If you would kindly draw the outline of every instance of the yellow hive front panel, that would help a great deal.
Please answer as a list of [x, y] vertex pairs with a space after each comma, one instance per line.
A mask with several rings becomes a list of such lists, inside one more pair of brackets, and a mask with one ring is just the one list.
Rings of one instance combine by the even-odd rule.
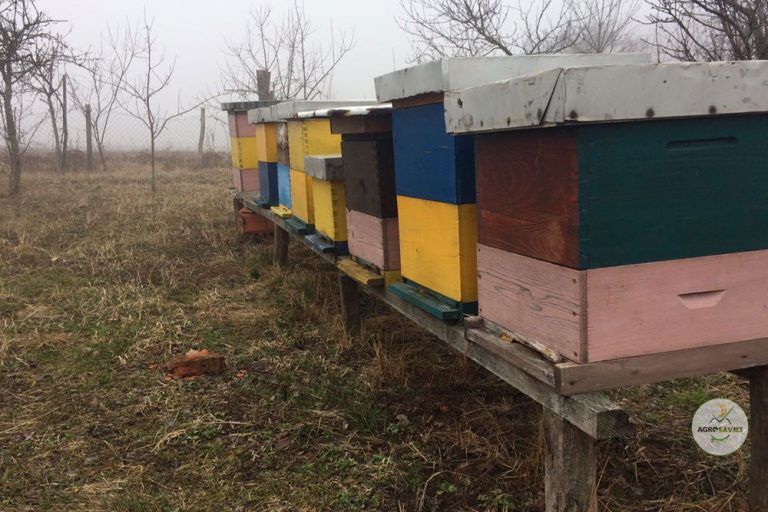
[[[332, 155], [341, 154], [341, 136], [338, 134], [332, 134], [330, 127], [330, 120], [326, 119], [306, 119], [303, 124], [304, 144], [304, 156]], [[291, 156], [291, 161], [293, 164], [293, 159]]]
[[451, 299], [461, 302], [477, 302], [477, 213], [476, 204], [465, 204], [459, 205], [397, 196], [398, 209], [402, 276]]
[[277, 162], [277, 135], [276, 124], [272, 123], [264, 123], [256, 125], [256, 132], [257, 152], [259, 161], [271, 163]]
[[312, 183], [315, 225], [316, 230], [332, 240], [341, 242], [347, 240], [345, 192], [344, 183], [313, 179]]
[[299, 171], [304, 171], [304, 162], [303, 121], [290, 121], [287, 123], [288, 129], [288, 144], [290, 167]]
[[231, 146], [232, 162], [234, 167], [240, 169], [249, 169], [258, 168], [258, 161], [256, 137], [231, 137]]
[[313, 207], [313, 201], [312, 178], [301, 171], [290, 169], [292, 212], [293, 216], [309, 224], [314, 224], [315, 221]]

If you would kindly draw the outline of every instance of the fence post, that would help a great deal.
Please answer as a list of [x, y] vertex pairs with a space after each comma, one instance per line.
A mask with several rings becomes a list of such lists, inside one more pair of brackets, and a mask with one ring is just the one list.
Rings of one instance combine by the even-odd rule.
[[260, 101], [269, 100], [273, 99], [273, 97], [270, 89], [271, 83], [271, 73], [267, 70], [256, 70], [257, 86], [257, 92]]
[[85, 119], [86, 141], [86, 163], [88, 173], [93, 172], [93, 158], [92, 135], [91, 105], [85, 105]]
[[68, 171], [68, 94], [67, 92], [68, 88], [68, 75], [64, 74], [62, 81], [62, 142], [61, 165], [61, 171]]
[[198, 145], [198, 167], [202, 169], [203, 168], [204, 146], [205, 135], [206, 127], [206, 120], [205, 109], [203, 106], [200, 110], [200, 129]]

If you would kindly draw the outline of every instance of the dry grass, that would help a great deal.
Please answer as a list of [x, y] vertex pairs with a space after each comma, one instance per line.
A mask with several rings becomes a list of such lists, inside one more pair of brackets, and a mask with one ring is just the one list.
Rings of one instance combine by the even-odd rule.
[[[157, 195], [149, 195], [145, 173], [123, 171], [102, 175], [27, 173], [21, 200], [0, 200], [0, 510], [268, 510], [272, 511], [359, 510], [427, 511], [470, 510], [542, 510], [541, 435], [538, 407], [375, 302], [365, 302], [366, 325], [362, 339], [349, 340], [341, 330], [333, 269], [293, 245], [290, 269], [273, 268], [269, 244], [237, 244], [233, 233], [226, 175], [220, 171], [193, 172], [162, 170]], [[746, 404], [743, 386], [732, 377], [720, 376], [631, 389], [615, 395], [639, 417], [639, 435], [628, 443], [613, 442], [600, 445], [600, 503], [606, 510], [743, 511], [747, 484], [743, 454], [721, 459], [706, 456], [693, 446], [688, 425], [695, 408], [710, 395], [727, 396]], [[223, 376], [168, 383], [151, 366], [196, 346], [222, 352], [229, 366]], [[248, 371], [245, 379], [234, 378], [241, 368]]]

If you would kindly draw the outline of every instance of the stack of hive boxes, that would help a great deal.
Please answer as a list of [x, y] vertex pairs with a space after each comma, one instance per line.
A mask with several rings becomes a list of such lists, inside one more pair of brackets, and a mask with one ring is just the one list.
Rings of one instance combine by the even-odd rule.
[[364, 101], [315, 101], [295, 100], [281, 103], [275, 106], [276, 118], [287, 122], [292, 218], [287, 221], [288, 227], [298, 233], [305, 235], [314, 233], [315, 227], [315, 214], [312, 179], [305, 171], [305, 157], [335, 155], [340, 154], [340, 136], [331, 134], [328, 119], [316, 118], [301, 119], [299, 113], [349, 104], [364, 104]]
[[259, 177], [259, 157], [256, 127], [248, 122], [248, 110], [269, 106], [273, 102], [255, 101], [253, 102], [240, 102], [222, 103], [221, 109], [227, 111], [231, 146], [233, 187], [239, 192], [247, 192], [258, 193], [260, 188]]
[[378, 101], [392, 101], [394, 110], [392, 115], [402, 281], [389, 287], [390, 291], [442, 319], [459, 319], [463, 314], [477, 314], [477, 271], [476, 264], [477, 218], [473, 139], [469, 136], [449, 136], [446, 132], [444, 113], [444, 92], [569, 64], [647, 62], [647, 55], [555, 55], [549, 56], [490, 57], [482, 58], [445, 59], [398, 71], [375, 78]]
[[341, 109], [334, 109], [329, 112], [332, 133], [342, 134], [342, 154], [345, 181], [346, 219], [350, 258], [338, 261], [339, 268], [363, 284], [368, 285], [390, 284], [400, 280], [400, 261], [394, 167], [394, 159], [391, 126], [391, 104]]
[[449, 131], [463, 135], [479, 132], [475, 137], [479, 219], [479, 304], [482, 317], [509, 330], [520, 339], [542, 343], [577, 363], [604, 361], [768, 337], [768, 169], [765, 156], [768, 139], [768, 62], [668, 64], [563, 68], [447, 94], [445, 115]]
[[266, 208], [278, 205], [278, 173], [277, 150], [277, 124], [274, 120], [270, 106], [248, 110], [248, 121], [254, 128], [256, 147], [256, 153], [258, 160], [259, 195], [256, 201], [259, 206]]
[[[278, 206], [272, 208], [273, 213], [284, 219], [289, 219], [292, 215], [292, 210], [290, 176], [290, 161], [288, 131], [287, 123], [283, 122], [277, 122], [277, 157], [278, 161], [277, 170], [278, 202]], [[274, 111], [276, 107], [271, 107], [273, 118], [276, 118]]]

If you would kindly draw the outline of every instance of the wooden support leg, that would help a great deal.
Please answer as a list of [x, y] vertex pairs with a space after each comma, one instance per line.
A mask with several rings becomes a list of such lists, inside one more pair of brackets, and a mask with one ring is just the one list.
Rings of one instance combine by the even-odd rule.
[[278, 266], [283, 267], [287, 265], [288, 259], [288, 253], [290, 236], [288, 232], [275, 223], [274, 232], [274, 261]]
[[345, 274], [339, 272], [339, 287], [341, 300], [342, 316], [345, 328], [349, 334], [355, 334], [359, 332], [361, 326], [360, 307], [360, 297], [357, 282]]
[[547, 512], [593, 512], [596, 508], [596, 457], [595, 440], [556, 414], [544, 408], [545, 466], [545, 496]]
[[750, 384], [751, 417], [750, 421], [751, 451], [751, 469], [750, 512], [768, 512], [768, 366], [752, 369], [749, 376]]

